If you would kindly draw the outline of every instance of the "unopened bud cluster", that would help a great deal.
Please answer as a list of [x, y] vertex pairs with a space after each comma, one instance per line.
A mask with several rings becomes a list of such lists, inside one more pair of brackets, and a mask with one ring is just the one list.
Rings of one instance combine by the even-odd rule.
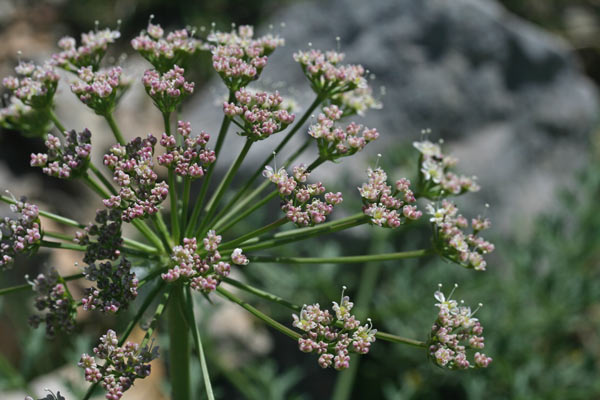
[[319, 304], [304, 306], [299, 315], [293, 314], [293, 326], [305, 332], [298, 341], [300, 350], [307, 353], [313, 352], [319, 354], [318, 364], [323, 368], [333, 367], [337, 370], [343, 370], [349, 368], [350, 358], [350, 353], [367, 354], [372, 344], [375, 340], [376, 329], [373, 329], [369, 318], [369, 324], [363, 325], [351, 313], [353, 305], [349, 297], [342, 294], [340, 303], [333, 302], [334, 316], [327, 310], [321, 310]]
[[371, 223], [379, 226], [391, 228], [396, 228], [409, 220], [417, 220], [422, 216], [422, 212], [417, 209], [415, 196], [410, 188], [410, 180], [403, 178], [395, 182], [395, 189], [387, 184], [387, 174], [383, 169], [379, 168], [372, 170], [370, 167], [367, 171], [368, 181], [358, 188], [363, 201], [363, 211], [370, 219]]
[[[171, 258], [172, 262], [172, 266], [167, 272], [162, 274], [162, 279], [168, 282], [174, 282], [181, 278], [188, 282], [191, 288], [201, 292], [207, 294], [215, 290], [220, 283], [222, 279], [229, 276], [231, 268], [230, 264], [221, 260], [221, 256], [218, 250], [219, 245], [222, 239], [220, 235], [216, 235], [215, 230], [210, 230], [207, 235], [203, 240], [203, 244], [206, 254], [203, 258], [197, 253], [198, 249], [198, 244], [196, 238], [183, 238], [183, 245], [178, 245], [173, 248]], [[247, 265], [249, 261], [242, 253], [240, 248], [234, 250], [231, 256], [231, 261], [237, 265]]]
[[32, 254], [36, 252], [41, 244], [42, 234], [39, 217], [39, 210], [37, 206], [26, 202], [25, 197], [10, 206], [12, 212], [20, 215], [15, 219], [7, 217], [0, 221], [0, 269], [7, 269], [11, 267], [17, 254]]
[[130, 81], [122, 75], [122, 67], [114, 67], [104, 70], [94, 72], [92, 67], [82, 67], [77, 71], [80, 80], [71, 84], [71, 91], [85, 104], [97, 114], [104, 116], [109, 115], [114, 109], [119, 99], [130, 86]]
[[342, 111], [336, 104], [323, 108], [323, 113], [319, 114], [317, 123], [310, 126], [308, 132], [310, 136], [316, 139], [320, 157], [325, 160], [335, 160], [342, 157], [350, 156], [361, 150], [370, 142], [374, 141], [380, 136], [376, 128], [370, 129], [354, 122], [352, 122], [344, 128], [336, 126], [336, 122], [342, 118]]
[[149, 22], [146, 30], [141, 32], [138, 36], [131, 40], [131, 46], [137, 51], [160, 72], [165, 72], [177, 65], [184, 65], [189, 57], [197, 53], [201, 48], [201, 42], [191, 36], [194, 34], [185, 29], [178, 30], [168, 33], [165, 37], [165, 33], [160, 25]]
[[434, 228], [434, 244], [438, 253], [444, 257], [465, 267], [474, 269], [478, 271], [484, 271], [487, 264], [483, 256], [494, 251], [494, 245], [477, 235], [481, 230], [489, 228], [491, 222], [487, 219], [477, 218], [471, 220], [471, 225], [473, 229], [472, 233], [467, 234], [462, 230], [468, 228], [469, 224], [468, 220], [458, 213], [458, 208], [450, 201], [445, 198], [440, 206], [427, 205], [427, 211], [431, 215], [430, 220]]
[[433, 325], [428, 344], [429, 356], [437, 365], [450, 369], [485, 368], [492, 362], [492, 358], [478, 351], [473, 355], [474, 361], [468, 361], [467, 349], [480, 350], [484, 348], [483, 328], [477, 318], [472, 317], [476, 313], [471, 311], [470, 307], [459, 305], [456, 301], [451, 299], [452, 293], [446, 299], [443, 293], [437, 290], [434, 297], [439, 302], [434, 305], [439, 308], [438, 317]]
[[307, 51], [299, 51], [294, 54], [294, 60], [300, 64], [304, 73], [310, 82], [313, 89], [318, 95], [332, 95], [367, 86], [366, 78], [364, 78], [365, 70], [362, 65], [345, 65], [341, 63], [345, 57], [344, 53], [333, 51], [321, 52], [323, 51], [314, 49]]
[[239, 134], [245, 136], [252, 140], [260, 140], [265, 139], [274, 134], [283, 130], [294, 121], [295, 115], [291, 113], [282, 106], [283, 100], [282, 96], [278, 92], [270, 93], [250, 90], [243, 88], [235, 92], [235, 103], [224, 102], [223, 107], [224, 113], [233, 119], [236, 124], [243, 130]]
[[119, 193], [103, 201], [105, 205], [110, 208], [123, 210], [122, 217], [123, 221], [129, 222], [137, 218], [144, 218], [157, 213], [160, 205], [168, 195], [168, 185], [163, 181], [157, 183], [158, 175], [153, 171], [154, 163], [153, 158], [154, 150], [157, 140], [151, 134], [146, 139], [136, 138], [125, 146], [119, 144], [112, 146], [109, 152], [104, 157], [104, 164], [113, 171], [113, 179], [120, 187]]
[[76, 308], [76, 304], [68, 290], [64, 281], [58, 274], [55, 269], [51, 269], [47, 274], [40, 274], [31, 282], [32, 290], [36, 293], [35, 304], [36, 309], [40, 312], [46, 312], [41, 315], [34, 315], [29, 318], [29, 323], [36, 329], [43, 321], [46, 326], [46, 336], [52, 338], [58, 332], [70, 333], [75, 329]]
[[74, 130], [64, 133], [64, 143], [61, 143], [60, 137], [48, 134], [45, 143], [47, 149], [46, 153], [31, 154], [30, 166], [35, 167], [41, 167], [44, 174], [63, 179], [67, 179], [81, 176], [86, 173], [89, 162], [91, 151], [91, 133], [87, 128], [78, 133]]
[[[151, 369], [150, 362], [159, 357], [158, 346], [141, 346], [137, 343], [127, 342], [120, 347], [116, 334], [113, 330], [108, 330], [106, 334], [101, 336], [99, 345], [93, 349], [94, 356], [83, 354], [78, 364], [84, 371], [86, 381], [94, 383], [100, 382], [106, 393], [106, 400], [119, 400], [123, 395], [134, 383], [135, 379], [143, 379], [150, 375]], [[106, 361], [102, 367], [97, 364], [95, 357]]]
[[91, 67], [93, 71], [97, 71], [100, 65], [100, 63], [106, 52], [109, 44], [114, 43], [120, 36], [120, 32], [109, 28], [100, 30], [96, 30], [81, 34], [81, 43], [78, 47], [76, 41], [73, 37], [66, 36], [59, 40], [58, 45], [63, 51], [52, 55], [52, 63], [55, 65], [68, 71], [75, 72], [82, 67]]
[[15, 69], [18, 77], [10, 76], [3, 79], [3, 85], [12, 92], [15, 97], [25, 104], [30, 106], [36, 109], [45, 110], [51, 107], [53, 103], [53, 98], [58, 85], [59, 76], [49, 62], [42, 65], [36, 65], [31, 62], [20, 62]]
[[175, 64], [174, 67], [163, 73], [156, 70], [148, 70], [143, 74], [142, 82], [148, 95], [152, 98], [157, 108], [163, 113], [169, 113], [175, 111], [176, 107], [188, 96], [192, 94], [194, 90], [194, 82], [189, 82], [185, 80], [184, 73], [184, 69]]
[[84, 232], [78, 232], [75, 240], [79, 243], [86, 246], [84, 261], [87, 265], [84, 269], [84, 275], [86, 279], [95, 283], [92, 287], [86, 288], [82, 302], [84, 310], [99, 310], [103, 312], [115, 313], [122, 309], [126, 309], [131, 301], [137, 296], [137, 288], [138, 282], [136, 276], [131, 270], [131, 263], [121, 254], [122, 242], [122, 236], [121, 227], [122, 223], [120, 210], [99, 210], [96, 215], [95, 224], [88, 225]]
[[183, 137], [183, 146], [177, 146], [177, 141], [175, 136], [169, 136], [164, 132], [159, 143], [167, 150], [164, 154], [157, 157], [158, 164], [165, 167], [173, 168], [174, 173], [180, 176], [195, 179], [202, 177], [205, 173], [207, 166], [213, 163], [216, 159], [214, 151], [206, 148], [208, 142], [210, 137], [207, 133], [203, 131], [195, 137], [191, 137], [191, 126], [190, 122], [178, 121], [177, 129], [177, 133]]
[[480, 189], [479, 185], [475, 182], [476, 177], [469, 177], [462, 175], [458, 175], [448, 170], [457, 164], [458, 160], [454, 157], [442, 154], [441, 145], [426, 140], [419, 142], [414, 142], [413, 146], [421, 153], [420, 166], [419, 170], [421, 187], [419, 189], [419, 193], [428, 198], [433, 199], [450, 195], [459, 195], [468, 192], [475, 192]]
[[284, 40], [278, 36], [269, 34], [255, 39], [253, 26], [240, 26], [230, 32], [212, 32], [207, 38], [212, 56], [213, 67], [230, 91], [234, 92], [245, 86], [252, 81], [257, 79], [267, 63], [267, 58], [276, 48], [284, 45]]
[[[321, 182], [310, 184], [305, 184], [310, 173], [304, 163], [294, 167], [292, 176], [289, 176], [286, 170], [282, 168], [275, 172], [271, 166], [266, 166], [263, 175], [273, 183], [277, 185], [278, 192], [283, 201], [281, 208], [284, 212], [288, 220], [300, 227], [311, 226], [325, 222], [327, 217], [332, 211], [334, 206], [340, 204], [343, 200], [341, 192], [329, 192], [325, 193], [326, 189]], [[323, 199], [319, 198], [323, 194]]]

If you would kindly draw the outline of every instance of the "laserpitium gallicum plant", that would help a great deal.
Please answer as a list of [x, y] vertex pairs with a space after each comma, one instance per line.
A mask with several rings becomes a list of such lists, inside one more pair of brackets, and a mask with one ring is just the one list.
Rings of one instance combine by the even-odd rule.
[[[54, 269], [39, 275], [24, 285], [2, 289], [1, 294], [31, 289], [39, 313], [31, 317], [32, 326], [44, 325], [48, 336], [73, 333], [77, 312], [118, 313], [128, 308], [142, 286], [152, 286], [125, 332], [107, 331], [89, 354], [82, 354], [79, 364], [90, 386], [86, 400], [98, 384], [104, 388], [107, 399], [119, 399], [136, 381], [150, 375], [150, 362], [160, 355], [151, 338], [164, 314], [169, 336], [169, 371], [173, 400], [190, 399], [189, 365], [192, 340], [201, 364], [208, 399], [214, 398], [193, 308], [193, 296], [199, 293], [208, 299], [217, 295], [233, 302], [298, 343], [301, 352], [314, 353], [321, 368], [348, 369], [351, 353], [366, 354], [377, 339], [420, 347], [436, 365], [452, 369], [487, 367], [492, 359], [478, 351], [484, 347], [481, 325], [474, 316], [474, 311], [436, 290], [438, 313], [429, 337], [421, 341], [375, 330], [376, 321], [359, 322], [352, 313], [353, 302], [343, 293], [330, 312], [315, 304], [300, 307], [273, 294], [228, 277], [232, 268], [251, 268], [251, 263], [344, 263], [408, 259], [435, 253], [468, 269], [485, 270], [484, 256], [495, 248], [478, 234], [489, 226], [489, 220], [477, 217], [469, 223], [449, 198], [479, 189], [473, 179], [451, 172], [457, 160], [442, 153], [441, 146], [424, 138], [413, 145], [420, 154], [416, 185], [404, 177], [391, 184], [382, 168], [367, 169], [367, 182], [343, 195], [362, 196], [363, 209], [345, 218], [331, 218], [343, 200], [341, 192], [328, 192], [322, 183], [311, 180], [312, 171], [355, 154], [379, 137], [378, 131], [344, 119], [380, 106], [368, 85], [363, 66], [343, 64], [343, 53], [311, 49], [293, 54], [316, 96], [299, 119], [278, 92], [271, 93], [249, 88], [267, 65], [269, 55], [285, 41], [275, 34], [255, 38], [252, 26], [242, 26], [229, 32], [212, 31], [202, 40], [186, 29], [167, 33], [153, 22], [130, 43], [153, 67], [142, 75], [143, 86], [164, 119], [164, 132], [126, 142], [112, 114], [130, 83], [119, 66], [100, 67], [108, 46], [120, 37], [119, 31], [97, 29], [81, 36], [80, 44], [68, 36], [57, 43], [62, 50], [41, 65], [22, 61], [15, 69], [18, 76], [4, 78], [3, 85], [12, 93], [7, 106], [0, 111], [2, 126], [45, 141], [47, 153], [31, 154], [31, 165], [58, 179], [78, 179], [102, 197], [103, 207], [88, 225], [46, 211], [9, 193], [0, 199], [10, 204], [15, 216], [1, 221], [0, 268], [11, 268], [21, 254], [31, 254], [43, 248], [80, 252], [85, 266], [80, 274], [61, 277]], [[275, 247], [367, 224], [376, 229], [407, 229], [422, 216], [417, 199], [430, 199], [425, 209], [432, 227], [431, 248], [395, 253], [325, 258], [280, 257], [260, 253]], [[188, 58], [201, 50], [211, 52], [213, 66], [229, 92], [223, 107], [223, 120], [214, 144], [206, 132], [194, 131], [189, 122], [174, 120], [182, 101], [194, 92], [194, 84], [185, 78]], [[54, 112], [54, 96], [60, 80], [59, 68], [74, 74], [69, 87], [82, 103], [106, 120], [117, 142], [103, 157], [103, 167], [91, 163], [91, 132], [68, 130]], [[274, 136], [284, 136], [264, 161], [249, 168], [256, 170], [234, 195], [225, 196], [253, 144]], [[230, 229], [262, 207], [273, 207], [277, 197], [283, 216], [238, 237], [230, 235]], [[233, 293], [231, 287], [290, 308], [294, 313], [289, 321], [277, 322]], [[220, 182], [211, 182], [229, 130], [237, 132], [242, 149]], [[275, 154], [282, 150], [320, 107], [318, 117], [308, 128], [304, 144], [278, 169], [270, 167]], [[158, 304], [141, 344], [125, 341], [151, 304]], [[80, 230], [73, 236], [42, 229], [44, 218]], [[81, 279], [91, 282], [80, 300], [73, 297], [66, 282]], [[295, 159], [315, 145], [319, 154], [311, 165], [292, 165]], [[140, 233], [140, 241], [122, 236], [123, 224], [131, 224]], [[192, 185], [199, 185], [198, 196], [191, 199]], [[166, 171], [166, 182], [158, 176]]]

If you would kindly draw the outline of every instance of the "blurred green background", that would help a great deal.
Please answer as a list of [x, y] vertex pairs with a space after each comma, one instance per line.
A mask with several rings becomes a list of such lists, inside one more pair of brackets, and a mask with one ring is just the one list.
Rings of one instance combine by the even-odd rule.
[[[267, 336], [271, 345], [260, 351], [249, 351], [250, 342], [208, 331], [204, 336], [218, 398], [263, 400], [306, 399], [600, 399], [600, 215], [597, 202], [600, 197], [600, 160], [597, 148], [592, 145], [587, 166], [573, 176], [570, 188], [559, 191], [560, 212], [537, 216], [529, 237], [521, 240], [489, 231], [488, 236], [497, 246], [486, 273], [475, 273], [436, 259], [401, 262], [386, 262], [375, 265], [253, 265], [244, 271], [248, 282], [298, 303], [319, 302], [324, 305], [338, 299], [341, 283], [348, 286], [362, 313], [369, 315], [380, 329], [416, 338], [425, 338], [436, 314], [433, 296], [437, 283], [461, 283], [456, 295], [470, 304], [485, 303], [478, 316], [485, 328], [486, 352], [495, 359], [489, 369], [452, 373], [429, 364], [422, 350], [377, 341], [369, 355], [353, 361], [353, 368], [343, 373], [319, 369], [314, 356], [305, 356], [287, 338], [264, 329], [247, 333]], [[296, 1], [168, 1], [67, 0], [42, 2], [33, 1], [11, 2], [11, 19], [1, 22], [4, 33], [23, 24], [32, 41], [28, 51], [52, 51], [51, 45], [64, 34], [77, 35], [92, 28], [96, 19], [107, 25], [120, 18], [122, 36], [129, 39], [146, 26], [150, 13], [165, 27], [198, 26], [265, 23], [271, 15]], [[41, 331], [28, 330], [25, 317], [31, 308], [30, 297], [25, 293], [0, 299], [0, 394], [31, 387], [28, 382], [49, 374], [51, 380], [60, 380], [78, 394], [81, 389], [68, 383], [83, 379], [78, 373], [55, 373], [78, 359], [78, 355], [88, 350], [99, 333], [116, 322], [103, 318], [82, 321], [82, 336], [47, 342]], [[600, 2], [596, 0], [502, 0], [503, 5], [521, 17], [559, 35], [571, 44], [588, 77], [600, 83]], [[424, 225], [409, 234], [378, 232], [366, 237], [348, 234], [318, 242], [322, 256], [341, 254], [408, 250], [427, 246], [428, 227]], [[1, 132], [0, 156], [17, 176], [27, 170], [28, 154], [40, 146], [11, 133]], [[404, 144], [383, 161], [385, 167], [414, 173], [416, 158]], [[45, 261], [41, 255], [28, 265], [1, 277], [2, 287], [22, 282], [23, 271], [34, 274]], [[285, 323], [291, 322], [290, 311], [257, 301], [262, 311]], [[194, 79], [200, 87], [210, 78], [210, 63], [198, 61]], [[6, 42], [1, 67], [5, 76], [16, 59], [14, 48]], [[289, 255], [314, 255], [315, 241], [295, 248]], [[145, 399], [165, 398], [166, 383], [158, 383]], [[261, 215], [236, 228], [242, 233], [267, 216]], [[77, 194], [70, 183], [57, 189], [69, 194]], [[205, 327], [212, 323], [211, 310], [204, 315]], [[121, 315], [115, 325], [122, 327], [129, 316]], [[344, 206], [359, 207], [349, 199]], [[589, 142], [598, 144], [598, 133]], [[195, 384], [201, 388], [199, 372]], [[44, 185], [57, 185], [44, 179]], [[129, 51], [124, 40], [122, 51]]]

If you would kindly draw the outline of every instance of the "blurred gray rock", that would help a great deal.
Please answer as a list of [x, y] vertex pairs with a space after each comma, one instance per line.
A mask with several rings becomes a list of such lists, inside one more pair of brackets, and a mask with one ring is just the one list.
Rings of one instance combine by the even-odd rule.
[[[434, 139], [443, 137], [451, 151], [461, 158], [460, 168], [465, 174], [477, 174], [484, 190], [474, 198], [477, 204], [491, 203], [493, 216], [505, 230], [524, 218], [552, 207], [555, 189], [572, 180], [573, 172], [585, 163], [590, 132], [597, 122], [599, 106], [595, 87], [582, 73], [568, 46], [557, 38], [511, 15], [492, 0], [380, 0], [367, 2], [359, 0], [332, 0], [296, 3], [272, 18], [273, 25], [286, 24], [281, 33], [286, 39], [286, 46], [273, 54], [263, 76], [276, 87], [278, 81], [287, 82], [290, 91], [305, 105], [311, 100], [307, 82], [291, 56], [295, 50], [308, 48], [309, 41], [315, 49], [336, 49], [338, 36], [348, 63], [361, 63], [375, 75], [374, 86], [385, 85], [384, 110], [368, 113], [363, 123], [379, 128], [383, 138], [365, 151], [371, 157], [379, 151], [385, 155], [391, 144], [418, 139], [422, 128], [432, 128]], [[196, 104], [188, 107], [189, 118], [215, 133], [220, 120], [219, 107], [202, 100], [215, 96], [198, 96]], [[363, 171], [366, 166], [363, 161], [353, 158], [329, 169], [335, 175], [348, 167]]]

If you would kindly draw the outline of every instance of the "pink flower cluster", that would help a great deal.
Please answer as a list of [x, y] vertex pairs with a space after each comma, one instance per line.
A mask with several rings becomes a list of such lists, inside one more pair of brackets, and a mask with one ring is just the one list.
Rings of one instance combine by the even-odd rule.
[[456, 301], [451, 299], [454, 288], [447, 299], [441, 291], [436, 291], [434, 297], [439, 303], [434, 304], [439, 308], [438, 317], [433, 325], [428, 344], [429, 356], [437, 365], [450, 369], [485, 368], [492, 362], [492, 358], [478, 351], [474, 355], [474, 364], [467, 359], [467, 349], [480, 350], [484, 348], [483, 328], [477, 318], [472, 317], [477, 310], [472, 312], [470, 307], [459, 305]]
[[106, 52], [109, 44], [114, 43], [120, 36], [120, 32], [116, 30], [106, 29], [92, 31], [81, 34], [81, 45], [77, 46], [76, 40], [72, 37], [66, 36], [59, 40], [58, 45], [63, 51], [52, 55], [52, 63], [57, 66], [71, 72], [75, 72], [82, 67], [91, 67], [94, 72], [99, 69], [100, 63]]
[[184, 139], [182, 146], [177, 146], [175, 137], [163, 133], [160, 143], [167, 150], [164, 154], [157, 157], [158, 164], [169, 168], [173, 166], [175, 174], [185, 177], [196, 179], [204, 175], [206, 167], [216, 160], [214, 151], [207, 149], [206, 146], [210, 138], [207, 133], [203, 131], [196, 137], [191, 137], [191, 126], [190, 122], [178, 121], [177, 131]]
[[122, 67], [113, 67], [109, 69], [93, 72], [92, 67], [82, 67], [77, 71], [78, 75], [81, 80], [73, 83], [70, 90], [85, 104], [93, 110], [97, 115], [107, 115], [112, 112], [120, 98], [130, 86], [130, 81], [122, 75]]
[[19, 214], [18, 218], [14, 219], [7, 217], [0, 221], [0, 269], [6, 269], [10, 268], [17, 253], [27, 253], [31, 254], [36, 252], [40, 245], [43, 234], [41, 230], [39, 216], [39, 210], [37, 206], [26, 202], [25, 197], [10, 206], [12, 212]]
[[448, 170], [457, 164], [458, 160], [450, 156], [444, 155], [441, 150], [441, 146], [426, 140], [419, 142], [414, 142], [413, 145], [421, 154], [420, 167], [421, 187], [418, 192], [427, 198], [434, 199], [451, 195], [459, 195], [468, 192], [475, 192], [480, 189], [479, 185], [475, 182], [476, 177], [470, 177], [458, 175]]
[[375, 335], [378, 331], [373, 328], [369, 318], [369, 324], [361, 326], [361, 324], [350, 311], [354, 307], [348, 296], [344, 296], [342, 291], [342, 297], [340, 303], [333, 302], [334, 316], [327, 310], [321, 310], [319, 304], [304, 306], [299, 315], [293, 314], [293, 326], [305, 332], [298, 341], [300, 350], [307, 353], [316, 352], [319, 356], [318, 363], [323, 368], [333, 367], [337, 370], [343, 370], [349, 367], [350, 353], [368, 354], [372, 343], [376, 340]]
[[[86, 381], [93, 383], [100, 382], [106, 393], [106, 400], [119, 400], [138, 378], [142, 379], [150, 375], [151, 369], [150, 362], [159, 357], [157, 346], [147, 346], [141, 347], [137, 343], [127, 342], [120, 347], [116, 333], [112, 330], [108, 330], [106, 334], [101, 336], [99, 345], [93, 349], [94, 357], [84, 353], [77, 365], [84, 370]], [[98, 366], [95, 357], [105, 361], [104, 366]]]
[[67, 179], [79, 176], [86, 172], [90, 158], [91, 148], [91, 133], [87, 128], [78, 133], [74, 130], [65, 133], [65, 140], [63, 145], [58, 137], [48, 134], [45, 144], [47, 149], [47, 153], [43, 153], [31, 154], [30, 165], [33, 167], [41, 167], [44, 174], [63, 179]]
[[410, 181], [405, 178], [396, 181], [394, 190], [387, 183], [387, 175], [383, 169], [379, 168], [372, 170], [370, 167], [367, 171], [368, 181], [358, 188], [363, 201], [363, 211], [370, 219], [371, 223], [379, 226], [391, 228], [396, 228], [409, 220], [417, 220], [422, 216], [422, 212], [417, 209], [415, 196], [410, 188]]
[[361, 150], [370, 142], [374, 141], [380, 136], [376, 128], [370, 129], [352, 121], [344, 130], [334, 124], [342, 118], [342, 112], [336, 104], [323, 108], [323, 113], [319, 114], [317, 123], [309, 127], [308, 134], [317, 140], [320, 157], [324, 160], [334, 160], [343, 157], [350, 156]]
[[294, 54], [294, 60], [300, 64], [303, 71], [310, 82], [313, 89], [317, 94], [329, 96], [341, 93], [358, 88], [363, 88], [367, 86], [366, 78], [364, 78], [365, 70], [362, 65], [345, 65], [339, 64], [344, 60], [345, 54], [334, 51], [328, 51], [324, 53], [320, 50], [313, 49], [308, 51], [299, 51]]
[[162, 74], [156, 70], [147, 70], [144, 74], [142, 81], [146, 91], [153, 100], [158, 109], [164, 113], [169, 113], [174, 111], [184, 98], [192, 94], [194, 90], [194, 83], [186, 81], [184, 75], [184, 69], [175, 64], [172, 68]]
[[137, 51], [156, 68], [159, 72], [165, 72], [177, 65], [184, 65], [189, 56], [193, 55], [201, 49], [201, 42], [193, 37], [193, 32], [191, 33], [186, 29], [178, 30], [168, 33], [165, 38], [165, 33], [160, 25], [149, 22], [146, 30], [141, 32], [138, 36], [131, 40], [132, 47]]
[[119, 209], [123, 210], [122, 218], [124, 222], [129, 222], [136, 218], [144, 218], [157, 213], [160, 205], [168, 195], [168, 185], [163, 181], [157, 183], [158, 176], [153, 169], [154, 164], [153, 159], [154, 147], [157, 140], [151, 134], [145, 140], [138, 137], [125, 146], [119, 144], [112, 146], [109, 152], [104, 157], [104, 164], [113, 171], [113, 179], [120, 187], [120, 193], [102, 201], [106, 207]]
[[207, 38], [212, 55], [213, 67], [222, 79], [230, 91], [236, 91], [245, 86], [252, 81], [257, 79], [267, 63], [267, 58], [276, 48], [284, 45], [284, 39], [270, 34], [254, 39], [254, 31], [252, 26], [239, 26], [237, 30], [229, 32], [212, 32]]
[[277, 91], [273, 93], [261, 92], [256, 92], [243, 88], [235, 92], [236, 101], [232, 103], [226, 102], [223, 105], [224, 113], [232, 119], [242, 130], [241, 135], [246, 136], [252, 140], [260, 140], [265, 139], [273, 134], [283, 130], [294, 121], [295, 116], [282, 106], [283, 100], [282, 96]]
[[[281, 209], [285, 212], [287, 219], [300, 227], [311, 226], [325, 222], [327, 217], [332, 211], [334, 206], [340, 204], [343, 200], [341, 192], [334, 193], [332, 192], [325, 193], [325, 188], [320, 181], [311, 185], [305, 183], [310, 173], [304, 163], [294, 167], [292, 176], [288, 176], [287, 172], [283, 167], [276, 172], [271, 166], [266, 166], [262, 175], [273, 183], [277, 185], [280, 196], [283, 200]], [[318, 197], [324, 194], [324, 201]]]
[[11, 76], [3, 78], [3, 85], [12, 92], [15, 97], [25, 104], [36, 109], [46, 109], [52, 105], [54, 95], [56, 91], [59, 79], [59, 76], [54, 69], [48, 62], [43, 65], [36, 65], [31, 62], [20, 62], [15, 69], [15, 71], [19, 77]]
[[[187, 281], [192, 289], [200, 291], [207, 294], [215, 290], [222, 279], [228, 276], [231, 268], [230, 264], [221, 260], [221, 256], [217, 248], [221, 242], [221, 236], [216, 234], [214, 230], [210, 230], [207, 235], [203, 240], [204, 250], [208, 253], [203, 257], [197, 254], [198, 246], [196, 238], [184, 238], [183, 245], [174, 246], [171, 257], [173, 267], [161, 275], [163, 280], [170, 282], [183, 278]], [[247, 265], [249, 261], [240, 248], [236, 248], [231, 255], [231, 261], [237, 265]]]
[[51, 269], [49, 273], [45, 274], [39, 274], [31, 283], [32, 289], [37, 295], [35, 299], [35, 306], [37, 310], [41, 312], [47, 310], [44, 315], [34, 315], [29, 318], [29, 324], [36, 328], [43, 322], [46, 324], [46, 335], [51, 338], [58, 332], [71, 333], [75, 327], [76, 309], [76, 304], [68, 290], [63, 279], [59, 276], [55, 269]]
[[462, 231], [467, 228], [469, 224], [467, 219], [458, 213], [458, 208], [451, 202], [445, 199], [439, 207], [434, 207], [431, 203], [427, 207], [427, 211], [431, 215], [430, 220], [434, 228], [434, 243], [439, 254], [446, 258], [467, 268], [472, 268], [478, 271], [484, 271], [487, 264], [483, 256], [494, 251], [494, 245], [477, 235], [479, 232], [490, 227], [490, 223], [489, 219], [478, 218], [472, 219], [471, 224], [473, 231], [469, 235]]
[[46, 134], [50, 128], [50, 121], [46, 111], [34, 109], [15, 97], [10, 97], [6, 106], [0, 109], [0, 126], [6, 129], [18, 131], [27, 136], [42, 136]]

